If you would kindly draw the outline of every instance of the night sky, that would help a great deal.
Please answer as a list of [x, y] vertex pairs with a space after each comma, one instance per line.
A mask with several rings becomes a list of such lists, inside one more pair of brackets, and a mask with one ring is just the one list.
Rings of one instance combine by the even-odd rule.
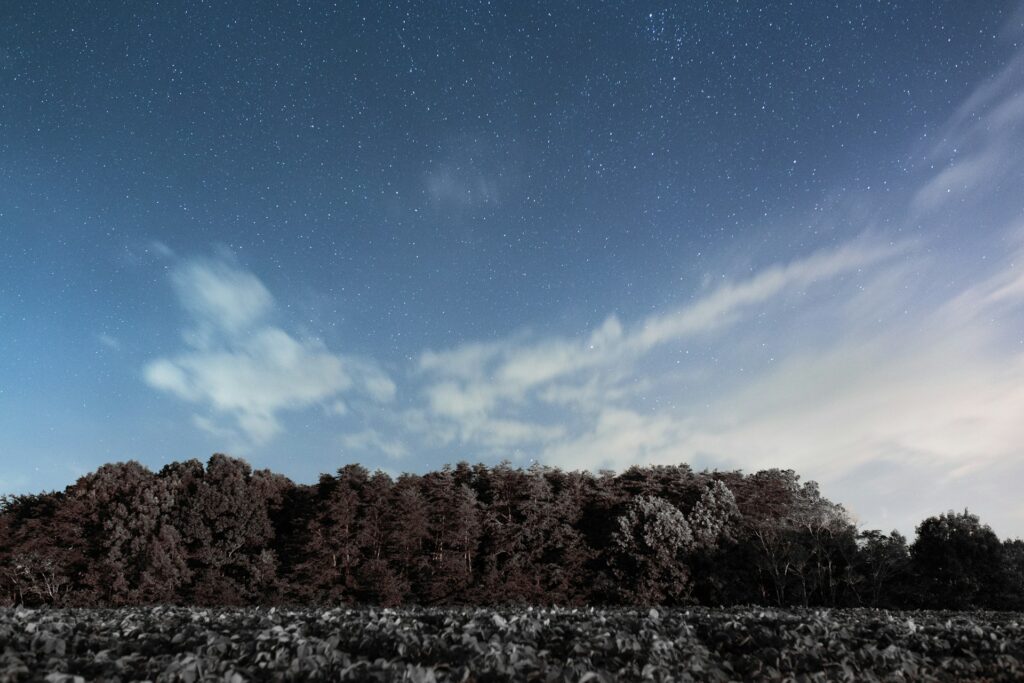
[[150, 467], [224, 451], [307, 484], [351, 461], [392, 473], [421, 472], [461, 460], [597, 470], [647, 463], [689, 463], [697, 468], [794, 468], [868, 527], [909, 533], [925, 516], [967, 507], [1003, 537], [1024, 535], [1024, 27], [1024, 6], [1007, 2], [675, 3], [97, 2], [0, 4], [0, 493], [61, 489], [105, 462], [135, 459]]

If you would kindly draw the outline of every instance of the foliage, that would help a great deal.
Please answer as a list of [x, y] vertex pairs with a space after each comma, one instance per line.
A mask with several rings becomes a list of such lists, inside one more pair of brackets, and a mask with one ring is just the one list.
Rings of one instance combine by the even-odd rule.
[[864, 597], [870, 604], [878, 606], [893, 606], [898, 602], [901, 587], [895, 583], [907, 575], [910, 557], [905, 537], [894, 530], [888, 536], [874, 529], [860, 533], [857, 540], [859, 546], [858, 573], [861, 578]]
[[632, 500], [623, 515], [618, 518], [618, 528], [613, 537], [614, 544], [613, 569], [625, 600], [642, 604], [676, 602], [684, 595], [688, 582], [688, 572], [683, 556], [694, 548], [694, 538], [689, 522], [681, 511], [669, 502], [656, 496], [643, 495]]
[[161, 680], [165, 681], [326, 680], [395, 681], [673, 681], [786, 680], [829, 681], [911, 680], [920, 681], [1016, 681], [1024, 677], [1024, 627], [1019, 614], [918, 612], [906, 613], [873, 610], [681, 609], [437, 609], [193, 609], [160, 607], [111, 610], [50, 610], [0, 609], [0, 640], [6, 647], [0, 659], [0, 681]]
[[1002, 563], [1000, 568], [999, 583], [999, 590], [993, 602], [992, 608], [999, 608], [1017, 610], [1024, 610], [1024, 541], [1017, 539], [1003, 543]]
[[351, 464], [307, 487], [265, 470], [255, 471], [244, 461], [216, 453], [205, 465], [197, 460], [169, 464], [156, 474], [136, 462], [105, 465], [61, 492], [0, 498], [0, 605], [51, 606], [207, 605], [430, 605], [735, 604], [1013, 609], [1024, 604], [1024, 543], [1002, 542], [973, 515], [948, 513], [924, 521], [911, 548], [900, 534], [857, 529], [841, 506], [824, 498], [814, 482], [802, 482], [792, 470], [767, 470], [748, 475], [738, 472], [695, 472], [686, 465], [630, 468], [621, 473], [564, 472], [555, 468], [458, 464], [421, 475], [392, 476]]
[[999, 570], [1002, 565], [1002, 544], [989, 527], [981, 524], [979, 518], [966, 510], [962, 513], [950, 512], [924, 520], [917, 530], [917, 538], [910, 549], [917, 588], [922, 606], [963, 609], [983, 602], [998, 589]]

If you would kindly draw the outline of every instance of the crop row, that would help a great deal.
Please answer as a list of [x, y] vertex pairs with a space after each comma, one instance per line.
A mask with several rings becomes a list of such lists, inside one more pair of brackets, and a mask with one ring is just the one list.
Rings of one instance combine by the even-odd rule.
[[656, 609], [238, 609], [230, 610], [159, 607], [110, 610], [0, 610], [0, 681], [43, 680], [72, 683], [85, 680], [222, 681], [233, 683], [249, 680], [492, 681], [741, 680], [866, 681], [1024, 680], [1024, 628], [1018, 613], [891, 612], [874, 610]]

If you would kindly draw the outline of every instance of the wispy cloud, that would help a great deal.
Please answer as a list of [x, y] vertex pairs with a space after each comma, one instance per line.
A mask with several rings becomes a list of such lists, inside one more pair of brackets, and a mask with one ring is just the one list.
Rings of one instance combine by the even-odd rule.
[[407, 446], [398, 439], [388, 438], [375, 429], [366, 429], [361, 431], [342, 436], [340, 442], [344, 449], [354, 451], [361, 456], [367, 454], [384, 454], [387, 458], [395, 460], [403, 458], [409, 453]]
[[513, 185], [512, 181], [516, 164], [511, 147], [507, 144], [495, 145], [493, 139], [466, 133], [451, 137], [442, 146], [443, 150], [425, 171], [423, 178], [423, 188], [432, 207], [458, 215], [468, 212], [494, 209], [506, 200]]
[[977, 89], [960, 105], [940, 132], [938, 138], [926, 155], [926, 160], [934, 170], [929, 180], [918, 189], [911, 202], [912, 209], [919, 213], [935, 211], [945, 206], [947, 202], [978, 199], [970, 193], [984, 186], [995, 187], [1008, 176], [1021, 170], [1024, 147], [1024, 51], [1019, 51], [1005, 67]]
[[338, 413], [339, 396], [350, 392], [360, 394], [373, 401], [386, 402], [394, 398], [395, 386], [391, 378], [371, 361], [334, 354], [319, 340], [298, 338], [270, 322], [275, 310], [274, 299], [259, 278], [225, 258], [183, 260], [172, 270], [171, 281], [190, 322], [182, 334], [186, 348], [176, 355], [153, 360], [142, 369], [145, 381], [152, 387], [211, 411], [209, 415], [196, 416], [195, 425], [218, 437], [236, 434], [245, 442], [262, 445], [281, 431], [280, 412], [321, 404]]
[[98, 333], [96, 337], [97, 341], [105, 347], [112, 350], [117, 351], [121, 349], [121, 342], [114, 336], [104, 332], [105, 333]]
[[168, 245], [161, 241], [157, 240], [149, 241], [145, 251], [163, 259], [172, 259], [176, 257], [176, 253]]
[[967, 193], [975, 189], [982, 183], [992, 179], [1003, 159], [1003, 152], [996, 147], [981, 152], [973, 156], [960, 158], [952, 161], [923, 186], [918, 191], [914, 198], [913, 205], [917, 210], [928, 211], [938, 209], [947, 201], [961, 198]]
[[242, 333], [267, 317], [274, 305], [273, 297], [263, 284], [254, 275], [220, 259], [195, 259], [180, 264], [172, 273], [172, 281], [180, 302], [193, 318], [193, 322], [211, 332], [221, 332], [231, 335]]
[[527, 419], [524, 415], [543, 403], [593, 415], [601, 413], [609, 404], [638, 388], [642, 380], [628, 371], [631, 366], [650, 353], [680, 340], [705, 337], [728, 327], [754, 308], [789, 290], [813, 286], [843, 274], [868, 269], [906, 250], [906, 245], [886, 244], [864, 238], [784, 265], [770, 267], [752, 277], [722, 284], [690, 305], [665, 313], [654, 315], [627, 327], [614, 314], [595, 330], [579, 337], [555, 337], [536, 339], [518, 337], [487, 344], [469, 344], [443, 351], [427, 351], [420, 356], [419, 369], [425, 381], [423, 392], [427, 409], [437, 421], [453, 424], [462, 441], [490, 448], [527, 447], [555, 442], [566, 435], [565, 426]]
[[433, 203], [439, 206], [450, 206], [462, 208], [496, 205], [500, 198], [497, 182], [481, 172], [473, 169], [465, 169], [453, 164], [443, 163], [432, 169], [426, 176], [426, 189]]

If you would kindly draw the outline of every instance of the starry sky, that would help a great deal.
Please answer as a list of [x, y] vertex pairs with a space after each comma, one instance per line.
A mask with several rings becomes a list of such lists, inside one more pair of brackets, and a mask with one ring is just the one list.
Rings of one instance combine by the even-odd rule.
[[1024, 115], [1024, 7], [1016, 2], [488, 2], [83, 2], [0, 5], [0, 492], [20, 493], [62, 488], [105, 462], [136, 459], [150, 467], [224, 451], [306, 483], [351, 461], [392, 473], [425, 471], [458, 461], [620, 470], [633, 464], [688, 462], [698, 469], [793, 468], [848, 508], [862, 526], [910, 533], [925, 516], [968, 507], [1005, 538], [1024, 531]]

